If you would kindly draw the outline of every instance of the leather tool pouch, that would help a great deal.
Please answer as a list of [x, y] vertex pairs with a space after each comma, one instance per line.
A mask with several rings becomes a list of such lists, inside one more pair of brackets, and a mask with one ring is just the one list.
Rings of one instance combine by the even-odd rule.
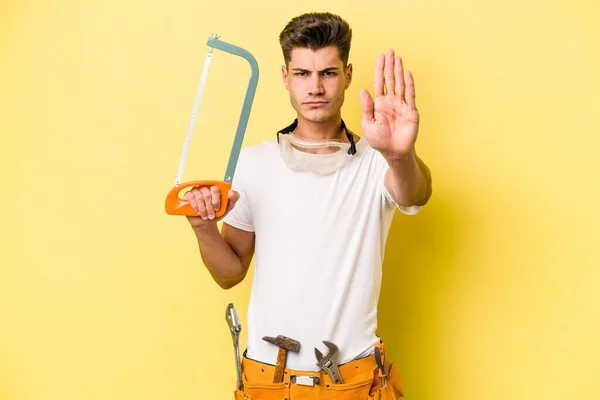
[[368, 399], [371, 400], [395, 400], [404, 397], [404, 391], [402, 382], [394, 362], [389, 363], [385, 361], [386, 381], [385, 386], [382, 386], [382, 382], [377, 370], [374, 371], [374, 378]]
[[[386, 385], [383, 387], [373, 355], [364, 359], [352, 361], [340, 366], [340, 373], [344, 379], [344, 384], [334, 384], [324, 371], [317, 372], [285, 370], [284, 382], [278, 383], [272, 383], [274, 371], [273, 366], [244, 358], [242, 366], [242, 372], [244, 391], [235, 390], [235, 400], [396, 400], [404, 396], [401, 380], [394, 363], [385, 362], [386, 380]], [[302, 385], [294, 382], [294, 377], [302, 375], [304, 381], [314, 382], [314, 385]]]

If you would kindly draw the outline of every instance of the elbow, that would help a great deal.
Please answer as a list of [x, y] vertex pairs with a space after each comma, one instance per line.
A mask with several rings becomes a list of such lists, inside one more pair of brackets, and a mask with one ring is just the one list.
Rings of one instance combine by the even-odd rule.
[[246, 263], [239, 259], [239, 264], [234, 267], [231, 267], [224, 270], [216, 271], [218, 270], [210, 270], [212, 276], [214, 280], [222, 289], [227, 290], [232, 288], [236, 286], [244, 280], [248, 272], [250, 260]]
[[224, 290], [228, 290], [236, 286], [244, 280], [245, 276], [245, 273], [244, 275], [233, 278], [227, 279], [221, 279], [217, 280], [217, 284]]
[[415, 200], [415, 205], [419, 206], [423, 206], [427, 204], [429, 201], [431, 197], [432, 193], [431, 183], [429, 183], [425, 194], [420, 198], [416, 201]]
[[426, 191], [424, 198], [422, 202], [422, 205], [424, 205], [428, 203], [432, 195], [432, 185], [431, 176], [429, 175], [427, 180], [427, 184]]
[[405, 207], [419, 206], [423, 206], [427, 204], [431, 198], [432, 192], [431, 181], [427, 181], [426, 186], [421, 186], [417, 191], [417, 192], [409, 201], [402, 197], [404, 196], [393, 193], [390, 193], [394, 202], [399, 205]]
[[416, 195], [413, 199], [412, 204], [418, 206], [422, 206], [426, 205], [429, 201], [432, 195], [432, 181], [431, 176], [428, 170], [424, 177], [425, 178], [419, 186]]
[[236, 286], [241, 282], [239, 281], [226, 281], [222, 282], [217, 282], [222, 289], [227, 290], [228, 290]]
[[421, 177], [417, 180], [420, 181], [418, 193], [418, 197], [415, 202], [415, 205], [422, 206], [426, 205], [429, 201], [431, 197], [432, 193], [432, 178], [430, 169], [427, 166], [419, 157], [416, 157], [417, 167], [418, 165]]

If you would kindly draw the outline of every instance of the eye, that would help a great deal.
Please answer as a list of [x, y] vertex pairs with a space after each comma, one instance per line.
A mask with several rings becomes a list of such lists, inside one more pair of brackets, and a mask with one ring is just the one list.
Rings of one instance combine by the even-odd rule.
[[297, 76], [305, 76], [306, 74], [306, 72], [295, 72], [294, 75]]
[[326, 76], [331, 76], [329, 77], [335, 76], [338, 74], [334, 71], [328, 71], [324, 72], [325, 77]]

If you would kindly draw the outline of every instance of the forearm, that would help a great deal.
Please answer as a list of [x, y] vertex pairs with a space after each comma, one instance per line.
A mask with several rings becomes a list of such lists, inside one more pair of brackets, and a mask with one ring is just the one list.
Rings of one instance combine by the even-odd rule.
[[389, 168], [386, 174], [385, 180], [386, 186], [396, 203], [404, 206], [421, 205], [425, 205], [431, 196], [431, 176], [428, 168], [423, 161], [419, 159], [414, 151], [407, 157], [395, 159], [391, 158], [386, 158]]
[[194, 228], [197, 239], [202, 260], [213, 278], [223, 289], [229, 289], [244, 279], [247, 270], [238, 256], [231, 247], [224, 239], [220, 232], [216, 223]]

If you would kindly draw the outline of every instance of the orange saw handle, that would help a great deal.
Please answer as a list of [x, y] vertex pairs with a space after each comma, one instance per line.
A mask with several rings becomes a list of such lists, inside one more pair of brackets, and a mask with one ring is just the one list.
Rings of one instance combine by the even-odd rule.
[[216, 212], [215, 214], [217, 218], [224, 215], [229, 202], [228, 193], [231, 188], [232, 184], [221, 181], [209, 180], [204, 180], [202, 181], [192, 181], [180, 184], [171, 189], [166, 198], [165, 203], [165, 209], [167, 213], [171, 215], [194, 216], [199, 216], [193, 209], [188, 201], [180, 197], [179, 195], [183, 189], [195, 186], [217, 186], [221, 194], [220, 208]]

